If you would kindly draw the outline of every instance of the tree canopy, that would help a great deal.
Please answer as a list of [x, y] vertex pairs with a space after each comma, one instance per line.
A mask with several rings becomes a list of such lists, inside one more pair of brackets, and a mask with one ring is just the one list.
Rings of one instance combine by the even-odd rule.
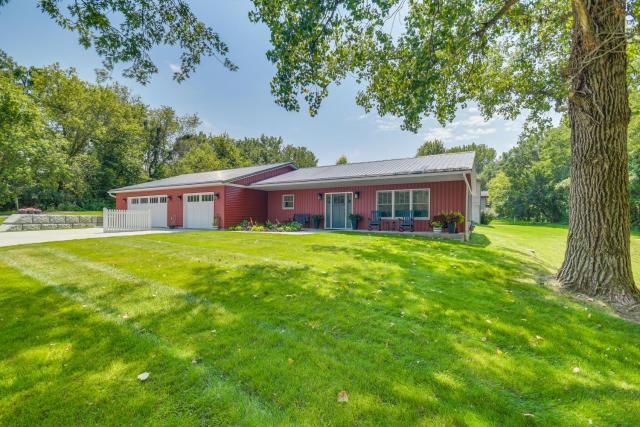
[[97, 209], [114, 203], [105, 193], [110, 189], [178, 174], [266, 163], [293, 162], [299, 166], [314, 166], [317, 162], [315, 155], [305, 147], [285, 145], [282, 138], [262, 135], [258, 138], [235, 139], [227, 135], [207, 135], [197, 130], [201, 120], [195, 115], [180, 116], [169, 106], [149, 107], [122, 85], [91, 83], [80, 79], [73, 69], [62, 69], [57, 65], [45, 67], [22, 67], [0, 50], [0, 207], [7, 208], [17, 203], [46, 208], [74, 209], [79, 208]]
[[343, 165], [348, 163], [348, 159], [347, 159], [346, 155], [341, 155], [336, 161], [336, 165]]

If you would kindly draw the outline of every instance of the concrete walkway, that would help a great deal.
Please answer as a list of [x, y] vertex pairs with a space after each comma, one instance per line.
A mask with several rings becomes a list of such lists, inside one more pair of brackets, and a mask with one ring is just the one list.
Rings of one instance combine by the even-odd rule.
[[54, 230], [6, 232], [0, 233], [0, 247], [49, 242], [72, 240], [98, 238], [104, 238], [124, 236], [130, 236], [150, 234], [161, 234], [182, 232], [185, 230], [156, 229], [147, 231], [104, 233], [102, 227], [98, 228], [87, 228]]

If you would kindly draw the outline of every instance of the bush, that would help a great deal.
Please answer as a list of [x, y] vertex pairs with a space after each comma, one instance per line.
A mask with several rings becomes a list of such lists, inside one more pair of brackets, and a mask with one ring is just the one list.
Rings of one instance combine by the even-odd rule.
[[492, 211], [486, 210], [485, 210], [480, 213], [480, 223], [486, 225], [490, 224], [495, 218], [496, 220], [496, 215]]
[[239, 224], [228, 227], [227, 230], [232, 231], [249, 231], [262, 232], [266, 231], [281, 232], [293, 232], [302, 230], [302, 225], [298, 222], [293, 221], [283, 224], [278, 222], [274, 223], [267, 221], [265, 225], [259, 224], [250, 220], [244, 220]]

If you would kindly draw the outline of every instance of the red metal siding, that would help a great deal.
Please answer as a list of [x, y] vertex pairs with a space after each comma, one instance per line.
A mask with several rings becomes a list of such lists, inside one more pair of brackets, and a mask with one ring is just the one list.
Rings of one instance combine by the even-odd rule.
[[[415, 189], [430, 188], [430, 210], [431, 216], [450, 210], [462, 212], [466, 218], [466, 198], [467, 190], [464, 181], [455, 181], [432, 182], [426, 183], [355, 186], [315, 189], [293, 190], [281, 190], [268, 192], [268, 218], [273, 221], [285, 222], [290, 220], [295, 213], [314, 214], [320, 214], [324, 216], [324, 199], [318, 200], [318, 193], [347, 192], [360, 192], [359, 198], [353, 200], [353, 212], [361, 215], [365, 219], [359, 223], [359, 229], [365, 229], [367, 225], [367, 219], [372, 211], [376, 209], [376, 191], [383, 190], [406, 189]], [[295, 195], [294, 210], [282, 210], [282, 197], [285, 193]], [[430, 223], [426, 220], [416, 220], [416, 231], [430, 231]]]
[[225, 216], [224, 227], [228, 227], [239, 223], [246, 219], [250, 219], [263, 224], [267, 218], [267, 193], [263, 191], [231, 186], [225, 188]]
[[237, 180], [232, 182], [235, 184], [244, 185], [248, 185], [260, 181], [289, 172], [295, 169], [292, 165], [283, 165], [283, 166], [270, 170], [254, 175]]
[[204, 187], [182, 188], [167, 190], [151, 190], [135, 192], [116, 193], [116, 209], [127, 209], [127, 204], [126, 199], [130, 197], [158, 195], [166, 195], [171, 198], [168, 201], [167, 224], [171, 226], [175, 223], [177, 227], [183, 227], [183, 203], [182, 199], [178, 197], [188, 193], [214, 192], [219, 195], [219, 199], [214, 202], [214, 214], [220, 217], [220, 226], [224, 228], [225, 212], [225, 187], [221, 186], [202, 186]]

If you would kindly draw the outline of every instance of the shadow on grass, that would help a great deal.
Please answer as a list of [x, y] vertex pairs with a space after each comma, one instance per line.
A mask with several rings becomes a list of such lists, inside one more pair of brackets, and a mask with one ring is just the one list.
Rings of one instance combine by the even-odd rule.
[[[115, 398], [126, 414], [140, 410], [143, 416], [163, 399], [167, 402], [161, 413], [190, 414], [194, 419], [211, 421], [214, 413], [227, 422], [281, 421], [342, 424], [374, 422], [384, 424], [524, 424], [533, 422], [522, 413], [535, 413], [536, 423], [579, 423], [584, 416], [606, 423], [632, 423], [638, 403], [637, 369], [640, 352], [627, 339], [640, 333], [637, 327], [595, 311], [590, 318], [584, 308], [533, 284], [538, 268], [524, 266], [522, 260], [476, 245], [403, 236], [356, 236], [346, 233], [338, 239], [327, 236], [300, 238], [294, 252], [270, 252], [273, 262], [216, 253], [208, 259], [202, 247], [190, 248], [188, 241], [170, 257], [151, 242], [145, 252], [147, 282], [115, 273], [119, 271], [135, 276], [138, 266], [126, 249], [95, 255], [85, 264], [63, 265], [55, 254], [23, 249], [25, 263], [95, 305], [98, 314], [90, 316], [76, 314], [56, 328], [53, 313], [74, 305], [60, 297], [44, 299], [36, 293], [27, 300], [13, 290], [6, 307], [26, 307], [17, 316], [35, 317], [35, 329], [62, 331], [82, 343], [76, 370], [53, 372], [47, 387], [57, 399], [42, 401], [35, 397], [42, 382], [38, 380], [10, 394], [21, 395], [14, 416], [37, 415], [42, 407], [55, 414], [53, 403], [72, 387], [93, 384], [107, 396], [117, 392], [118, 382], [95, 376], [95, 368], [124, 363], [128, 377], [142, 369], [154, 354], [153, 378], [166, 378], [159, 389], [138, 395], [136, 380], [125, 389], [134, 394], [130, 402]], [[131, 313], [132, 319], [122, 324], [109, 323], [92, 338], [98, 341], [94, 352], [91, 333], [107, 313]], [[50, 338], [34, 343], [14, 339], [13, 359], [46, 344]], [[94, 421], [105, 422], [117, 407], [107, 400], [96, 403]], [[116, 271], [100, 278], [91, 270], [97, 262], [113, 264]], [[82, 417], [83, 395], [67, 409], [75, 416]], [[349, 405], [338, 405], [334, 396], [342, 389], [349, 391]], [[130, 321], [157, 339], [145, 340], [131, 329]], [[244, 412], [243, 405], [265, 408], [266, 415]], [[202, 366], [188, 366], [191, 357], [202, 358]], [[221, 393], [219, 380], [236, 391]], [[584, 373], [577, 377], [571, 369], [578, 364]], [[25, 324], [16, 325], [15, 335], [24, 333]], [[277, 264], [305, 260], [302, 266]], [[67, 245], [82, 253], [80, 243]], [[198, 298], [184, 299], [185, 292]]]

